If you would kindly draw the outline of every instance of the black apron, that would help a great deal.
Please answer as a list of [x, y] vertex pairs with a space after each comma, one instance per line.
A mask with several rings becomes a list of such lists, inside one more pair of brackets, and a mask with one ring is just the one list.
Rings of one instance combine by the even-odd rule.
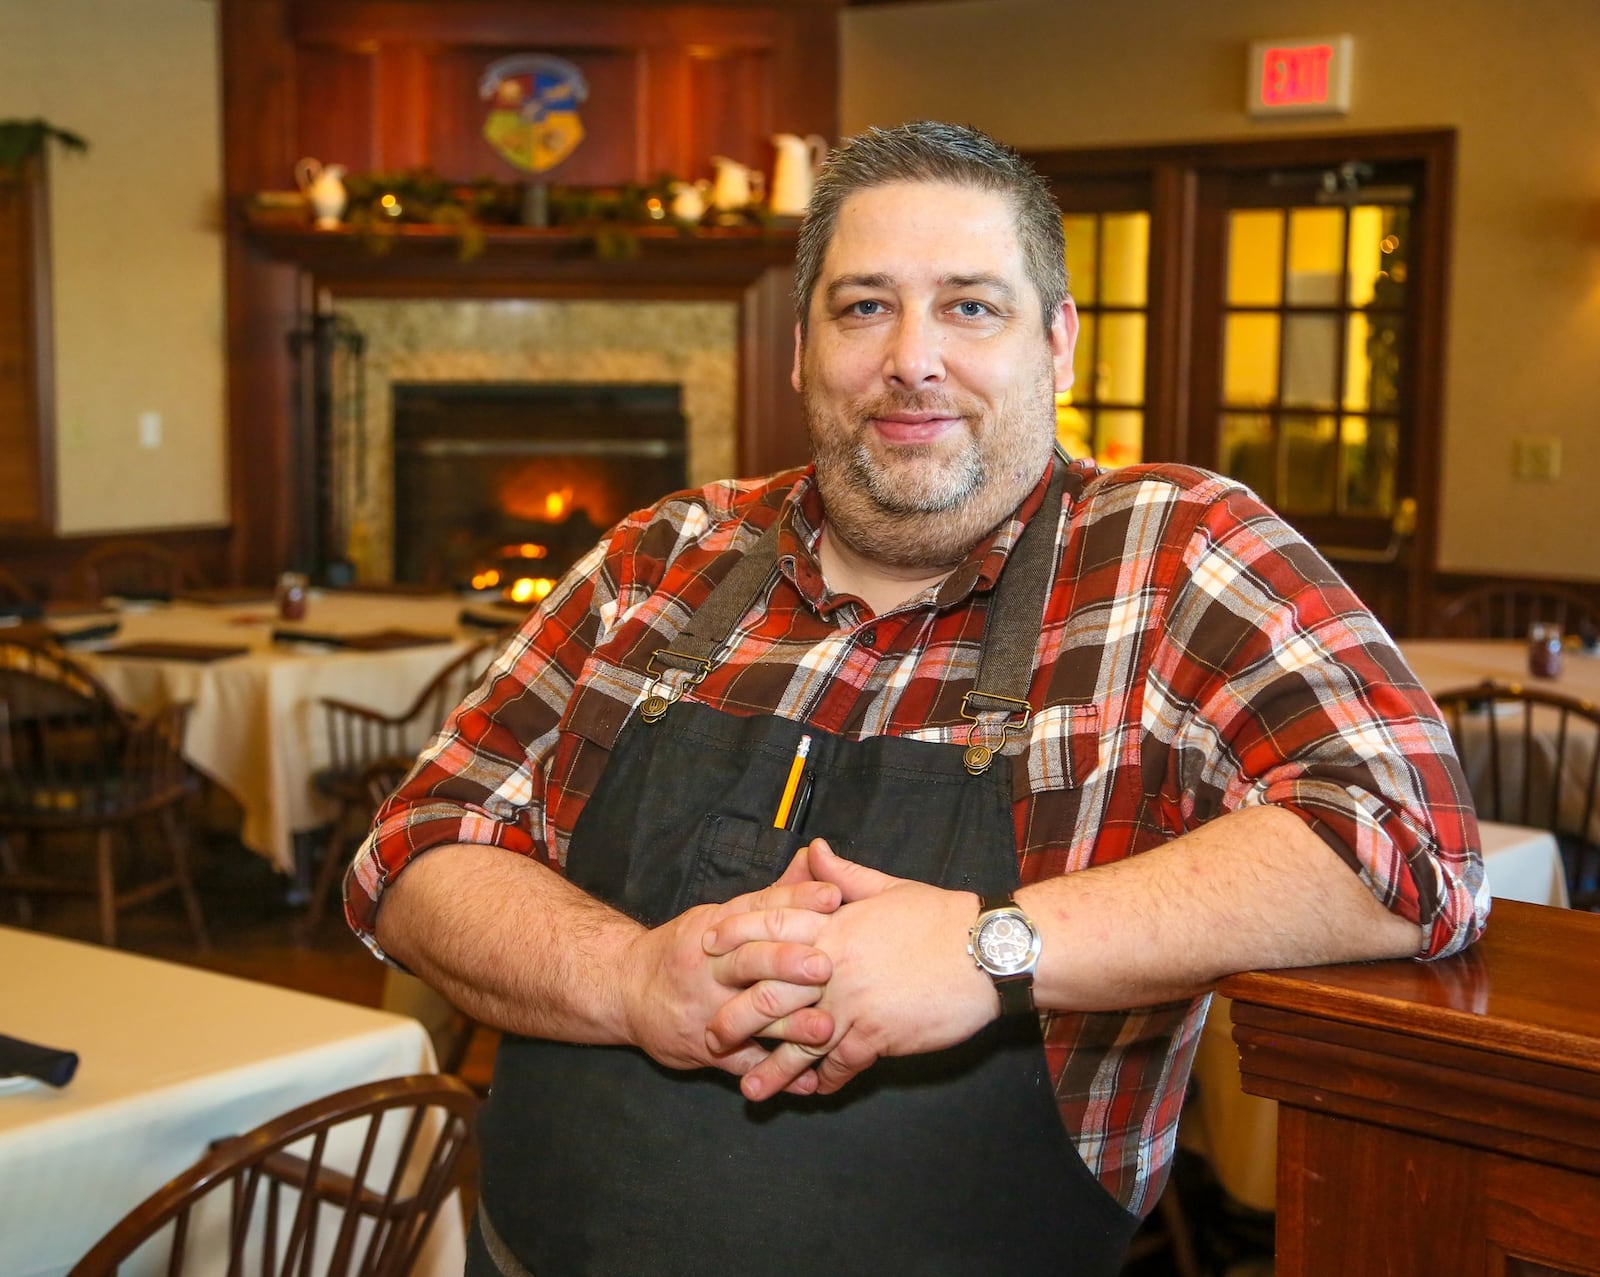
[[[933, 1054], [880, 1061], [834, 1096], [744, 1101], [731, 1074], [664, 1069], [639, 1050], [506, 1037], [500, 1046], [491, 1093], [480, 1118], [481, 1198], [498, 1264], [476, 1228], [469, 1244], [469, 1275], [514, 1271], [505, 1252], [538, 1277], [601, 1277], [718, 1272], [789, 1277], [906, 1272], [963, 1277], [982, 1271], [1112, 1277], [1138, 1222], [1107, 1194], [1080, 1159], [1057, 1113], [1037, 1018], [998, 1020], [964, 1044]], [[572, 882], [652, 927], [687, 909], [771, 884], [803, 842], [824, 835], [841, 855], [894, 875], [985, 895], [1018, 887], [1009, 757], [996, 753], [979, 776], [969, 771], [971, 748], [898, 738], [845, 739], [775, 716], [740, 717], [681, 700], [653, 722], [630, 718], [574, 831], [566, 870]], [[1059, 476], [1002, 573], [999, 593], [1039, 593], [1028, 622], [1001, 625], [1002, 600], [991, 600], [982, 673], [1007, 668], [1026, 696], [1060, 498]], [[752, 579], [765, 589], [775, 560], [776, 536], [767, 536], [698, 613], [742, 616]], [[773, 828], [773, 815], [802, 731], [808, 731], [814, 784], [805, 822], [794, 832]], [[1026, 546], [1034, 567], [1016, 571]]]

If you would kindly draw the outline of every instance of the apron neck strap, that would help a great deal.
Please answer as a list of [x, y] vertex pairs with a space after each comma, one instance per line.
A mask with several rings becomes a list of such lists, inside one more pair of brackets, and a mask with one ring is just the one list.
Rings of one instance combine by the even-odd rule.
[[669, 647], [656, 650], [652, 661], [703, 676], [713, 662], [713, 656], [724, 644], [739, 620], [767, 588], [777, 564], [777, 550], [782, 520], [781, 514], [714, 589]]
[[1033, 678], [1036, 650], [1055, 566], [1055, 534], [1063, 497], [1066, 460], [1058, 450], [1043, 503], [1022, 531], [995, 586], [986, 617], [980, 668], [968, 702], [977, 711], [1016, 709], [1018, 703], [1026, 707]]

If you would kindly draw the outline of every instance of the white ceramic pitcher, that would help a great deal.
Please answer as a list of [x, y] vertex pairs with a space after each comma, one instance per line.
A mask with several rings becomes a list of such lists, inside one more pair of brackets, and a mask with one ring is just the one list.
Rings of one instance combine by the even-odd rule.
[[778, 216], [799, 216], [803, 214], [812, 193], [816, 175], [827, 154], [827, 143], [821, 136], [813, 134], [804, 137], [789, 133], [779, 133], [770, 138], [776, 149], [769, 211]]
[[315, 216], [315, 224], [318, 228], [329, 229], [337, 227], [347, 202], [347, 195], [343, 182], [346, 167], [336, 164], [324, 165], [314, 157], [304, 157], [295, 165], [295, 174], [298, 185], [310, 202]]
[[764, 174], [727, 157], [713, 155], [712, 162], [716, 169], [711, 199], [713, 207], [720, 212], [742, 210], [759, 201], [764, 193]]
[[705, 178], [694, 182], [676, 181], [671, 184], [671, 197], [670, 212], [675, 219], [685, 222], [696, 222], [704, 215], [712, 189], [712, 183]]

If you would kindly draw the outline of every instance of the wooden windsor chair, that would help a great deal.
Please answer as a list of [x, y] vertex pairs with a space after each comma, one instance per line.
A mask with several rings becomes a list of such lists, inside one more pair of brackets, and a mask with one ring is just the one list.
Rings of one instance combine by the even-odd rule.
[[369, 1082], [296, 1108], [241, 1135], [217, 1141], [199, 1161], [151, 1195], [111, 1228], [72, 1269], [69, 1277], [112, 1277], [136, 1251], [145, 1265], [164, 1245], [168, 1275], [258, 1272], [336, 1277], [402, 1277], [412, 1271], [440, 1210], [451, 1205], [472, 1140], [478, 1096], [457, 1078], [431, 1073]]
[[[381, 801], [409, 769], [413, 759], [482, 676], [497, 640], [484, 640], [461, 653], [439, 670], [408, 707], [397, 714], [387, 714], [363, 705], [334, 698], [320, 699], [327, 729], [330, 764], [313, 777], [317, 789], [337, 802], [337, 813], [324, 848], [308, 909], [307, 926], [312, 931], [319, 925], [336, 876], [343, 865], [351, 843], [363, 835]], [[392, 782], [379, 793], [376, 785], [392, 777]]]
[[134, 599], [170, 600], [183, 590], [201, 587], [207, 584], [194, 569], [176, 555], [158, 543], [135, 539], [119, 539], [101, 543], [86, 553], [74, 568], [74, 588], [80, 597], [92, 600], [112, 596]]
[[1600, 909], [1600, 706], [1542, 688], [1487, 682], [1448, 690], [1435, 696], [1470, 781], [1480, 817], [1549, 831], [1558, 841], [1573, 908]]
[[[114, 945], [119, 911], [172, 890], [179, 892], [199, 946], [208, 944], [201, 906], [190, 875], [188, 823], [178, 818], [181, 808], [200, 788], [200, 779], [179, 754], [188, 705], [174, 705], [155, 715], [139, 717], [121, 709], [94, 676], [60, 652], [42, 645], [0, 638], [0, 892], [15, 896], [20, 921], [32, 923], [32, 895], [65, 893], [88, 894], [97, 897], [102, 942]], [[159, 822], [171, 870], [158, 877], [119, 889], [116, 871], [116, 839], [128, 836], [135, 822], [151, 815]], [[73, 833], [94, 835], [96, 872], [93, 878], [63, 872]]]
[[1504, 582], [1471, 587], [1445, 602], [1439, 610], [1434, 632], [1443, 637], [1474, 638], [1527, 638], [1532, 622], [1555, 622], [1564, 632], [1577, 634], [1600, 623], [1600, 605], [1575, 590], [1553, 585]]

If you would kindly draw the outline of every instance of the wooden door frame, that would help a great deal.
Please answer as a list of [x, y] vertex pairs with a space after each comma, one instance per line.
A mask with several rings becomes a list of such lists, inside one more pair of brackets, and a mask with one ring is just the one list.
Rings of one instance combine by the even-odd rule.
[[1206, 263], [1198, 260], [1201, 187], [1205, 178], [1291, 167], [1335, 166], [1351, 159], [1412, 163], [1418, 168], [1419, 198], [1413, 209], [1414, 251], [1406, 284], [1415, 297], [1415, 331], [1410, 334], [1408, 389], [1412, 402], [1406, 460], [1418, 506], [1416, 525], [1410, 539], [1407, 599], [1397, 619], [1405, 632], [1420, 632], [1437, 567], [1446, 347], [1457, 141], [1454, 129], [1282, 136], [1120, 147], [1062, 149], [1024, 153], [1046, 179], [1058, 183], [1115, 177], [1149, 180], [1151, 188], [1150, 330], [1147, 336], [1146, 455], [1214, 467], [1215, 457], [1196, 457], [1197, 433], [1192, 427], [1190, 369], [1218, 357], [1210, 326], [1193, 323], [1196, 279]]

